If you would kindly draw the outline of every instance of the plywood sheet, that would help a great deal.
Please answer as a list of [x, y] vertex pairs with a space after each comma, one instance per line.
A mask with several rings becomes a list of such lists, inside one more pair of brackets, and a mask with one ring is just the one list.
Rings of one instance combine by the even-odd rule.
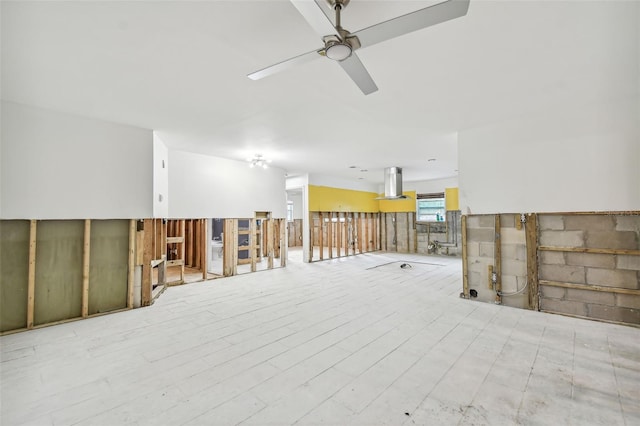
[[89, 291], [89, 315], [126, 308], [127, 302], [128, 250], [129, 227], [128, 220], [92, 220], [91, 225]]
[[67, 319], [80, 317], [82, 313], [82, 275], [84, 220], [57, 220], [55, 221], [39, 221], [37, 231], [34, 325], [40, 325]]
[[29, 243], [30, 222], [26, 220], [6, 220], [0, 222], [0, 280], [1, 284], [0, 289], [0, 332], [25, 328], [27, 323], [27, 295]]

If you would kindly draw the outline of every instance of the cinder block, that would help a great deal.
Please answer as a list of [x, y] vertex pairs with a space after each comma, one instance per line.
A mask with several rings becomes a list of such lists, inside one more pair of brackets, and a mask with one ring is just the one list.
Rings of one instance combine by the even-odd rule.
[[515, 228], [502, 228], [500, 231], [501, 242], [505, 244], [526, 244], [526, 237], [524, 229], [518, 230]]
[[614, 269], [616, 262], [614, 255], [603, 254], [583, 253], [566, 253], [566, 265], [574, 265], [594, 267], [599, 268]]
[[640, 271], [640, 256], [624, 255], [619, 255], [615, 257], [617, 258], [616, 267], [619, 269], [624, 269]]
[[638, 240], [638, 236], [635, 232], [629, 231], [588, 231], [586, 240], [587, 244], [587, 247], [594, 248], [626, 249], [639, 249]]
[[584, 284], [585, 282], [585, 268], [578, 266], [554, 265], [539, 265], [539, 278], [543, 280]]
[[587, 308], [585, 304], [581, 302], [553, 299], [548, 299], [543, 297], [540, 301], [540, 306], [541, 310], [568, 314], [572, 315], [587, 316]]
[[493, 215], [481, 215], [479, 221], [479, 226], [481, 227], [485, 227], [494, 228], [495, 226], [495, 216]]
[[475, 287], [479, 287], [483, 286], [483, 282], [481, 273], [477, 271], [470, 271], [468, 277], [468, 283], [470, 288]]
[[472, 228], [467, 230], [467, 241], [493, 242], [494, 240], [495, 233], [493, 228]]
[[517, 277], [513, 275], [504, 275], [504, 273], [501, 280], [502, 290], [505, 293], [513, 293], [517, 291], [518, 289], [518, 284]]
[[538, 217], [538, 225], [540, 230], [564, 230], [564, 223], [563, 216], [559, 215], [541, 214]]
[[501, 247], [501, 251], [502, 259], [515, 259], [516, 257], [516, 249], [517, 245], [513, 244], [502, 244]]
[[544, 246], [563, 247], [584, 247], [584, 231], [541, 231], [539, 244]]
[[480, 226], [480, 216], [474, 215], [469, 215], [467, 216], [466, 217], [466, 223], [467, 229], [472, 228], [479, 228]]
[[588, 306], [589, 317], [632, 324], [640, 324], [640, 310], [621, 307], [616, 307], [593, 304]]
[[617, 306], [631, 308], [636, 309], [640, 309], [640, 295], [615, 294], [615, 301]]
[[550, 264], [559, 265], [565, 265], [565, 260], [564, 253], [562, 252], [541, 251], [539, 254], [540, 264], [545, 264], [552, 265]]
[[517, 245], [516, 248], [516, 252], [515, 259], [518, 260], [525, 260], [526, 262], [527, 256], [526, 245]]
[[480, 248], [480, 243], [476, 242], [467, 242], [467, 256], [472, 256], [477, 257], [480, 255], [479, 246]]
[[564, 218], [565, 230], [578, 230], [601, 231], [613, 231], [615, 228], [615, 223], [614, 216], [600, 215], [566, 215]]
[[640, 215], [627, 215], [623, 216], [615, 216], [616, 224], [616, 230], [621, 231], [632, 231], [640, 233]]
[[501, 228], [515, 228], [516, 216], [517, 216], [519, 222], [519, 215], [511, 214], [501, 214], [500, 217], [500, 224]]
[[490, 258], [493, 259], [494, 257], [495, 244], [493, 243], [485, 243], [481, 242], [480, 244], [479, 242], [479, 251], [480, 257]]
[[540, 288], [541, 293], [542, 297], [549, 298], [562, 299], [564, 298], [566, 293], [566, 289], [564, 288], [541, 285]]
[[589, 303], [594, 303], [596, 304], [614, 306], [615, 304], [615, 300], [614, 293], [611, 293], [599, 291], [594, 291], [574, 289], [567, 289], [566, 296], [566, 300], [571, 300]]
[[640, 284], [637, 272], [632, 270], [611, 270], [595, 268], [587, 268], [587, 283], [593, 285], [623, 288], [636, 289], [640, 288]]
[[526, 262], [522, 261], [508, 259], [508, 260], [503, 259], [501, 265], [502, 273], [507, 275], [522, 276], [526, 276], [527, 274]]
[[486, 276], [488, 265], [494, 264], [492, 260], [486, 258], [468, 257], [468, 271], [476, 271], [481, 273]]

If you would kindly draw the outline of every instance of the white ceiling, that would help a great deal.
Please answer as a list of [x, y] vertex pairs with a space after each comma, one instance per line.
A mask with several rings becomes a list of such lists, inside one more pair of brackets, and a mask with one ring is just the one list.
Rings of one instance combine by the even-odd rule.
[[[618, 25], [638, 25], [626, 17], [628, 9], [612, 7], [611, 2], [471, 1], [467, 16], [357, 51], [380, 90], [365, 97], [336, 63], [322, 58], [259, 81], [248, 80], [247, 74], [282, 60], [321, 47], [321, 40], [289, 1], [230, 1], [2, 2], [2, 99], [156, 130], [169, 147], [241, 160], [259, 153], [273, 159], [273, 165], [294, 174], [309, 172], [382, 182], [384, 166], [403, 166], [405, 182], [457, 175], [457, 131], [518, 117], [553, 106], [559, 108], [629, 92], [628, 81], [637, 81], [638, 63], [610, 48], [615, 42], [611, 29]], [[343, 26], [353, 32], [370, 25], [436, 3], [427, 1], [378, 1], [352, 0], [341, 18]]]

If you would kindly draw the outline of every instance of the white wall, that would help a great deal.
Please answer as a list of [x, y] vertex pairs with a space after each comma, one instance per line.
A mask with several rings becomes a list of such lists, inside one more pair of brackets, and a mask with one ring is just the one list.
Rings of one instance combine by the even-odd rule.
[[253, 218], [256, 211], [271, 211], [274, 218], [286, 218], [285, 170], [274, 168], [249, 168], [247, 163], [210, 156], [169, 149], [169, 188], [170, 200], [168, 218]]
[[[328, 187], [362, 191], [379, 193], [378, 189], [378, 185], [358, 180], [353, 180], [330, 176], [317, 174], [310, 174], [308, 182], [309, 185], [324, 186]], [[385, 176], [382, 174], [381, 178]], [[379, 192], [384, 192], [384, 188], [383, 190]]]
[[153, 208], [152, 197], [152, 131], [2, 101], [1, 158], [1, 202], [3, 219], [138, 218], [151, 217]]
[[424, 193], [434, 193], [443, 192], [447, 188], [454, 188], [459, 186], [457, 175], [456, 177], [445, 178], [441, 179], [436, 179], [424, 181], [404, 182], [403, 185], [403, 191], [415, 191], [419, 194]]
[[640, 210], [640, 160], [639, 103], [637, 95], [630, 99], [547, 113], [466, 131], [459, 133], [459, 171], [461, 209], [463, 213], [586, 211]]
[[167, 218], [169, 214], [169, 202], [168, 153], [168, 148], [154, 131], [153, 138], [153, 217], [158, 218]]

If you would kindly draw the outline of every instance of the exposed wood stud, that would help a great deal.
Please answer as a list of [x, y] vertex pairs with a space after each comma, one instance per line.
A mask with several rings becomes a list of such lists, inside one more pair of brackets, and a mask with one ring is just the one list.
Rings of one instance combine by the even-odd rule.
[[144, 306], [151, 304], [152, 298], [152, 273], [151, 262], [154, 254], [153, 249], [154, 232], [153, 225], [153, 219], [144, 219], [143, 250], [142, 277], [141, 300], [141, 305]]
[[461, 218], [462, 256], [463, 283], [463, 293], [465, 298], [469, 299], [470, 295], [469, 289], [468, 274], [468, 264], [467, 241], [467, 216], [463, 215]]
[[329, 212], [328, 231], [328, 238], [327, 236], [328, 244], [328, 249], [329, 259], [333, 258], [333, 246], [334, 234], [333, 229], [334, 225], [333, 220], [333, 212]]
[[496, 284], [495, 282], [496, 300], [495, 298], [496, 303], [501, 303], [502, 299], [500, 294], [502, 290], [501, 283], [501, 232], [500, 215], [496, 214], [494, 218], [495, 223], [494, 228], [495, 232], [494, 249], [495, 262]]
[[270, 217], [267, 221], [267, 234], [268, 238], [267, 245], [267, 257], [268, 255], [267, 261], [268, 269], [272, 269], [274, 262], [274, 241], [275, 237], [274, 232], [274, 220]]
[[128, 271], [127, 294], [127, 308], [133, 308], [134, 300], [134, 292], [135, 270], [135, 265], [136, 221], [135, 219], [131, 219], [129, 223], [129, 241], [128, 264]]
[[568, 247], [540, 246], [539, 245], [538, 250], [543, 251], [570, 252], [581, 253], [604, 254], [627, 255], [632, 255], [636, 256], [640, 255], [640, 250], [626, 249], [617, 249], [595, 248]]
[[257, 237], [258, 239], [257, 232], [257, 219], [253, 218], [250, 222], [250, 252], [251, 272], [256, 272], [257, 268], [256, 266], [257, 260]]
[[208, 219], [201, 219], [202, 223], [202, 232], [201, 251], [202, 254], [201, 257], [202, 277], [205, 281], [208, 277], [207, 270], [208, 272], [208, 251], [209, 247], [208, 230]]
[[323, 212], [318, 212], [319, 218], [319, 228], [318, 235], [319, 243], [318, 241], [319, 249], [319, 259], [324, 261], [324, 221]]
[[529, 309], [538, 311], [539, 309], [538, 265], [537, 252], [538, 246], [537, 223], [537, 214], [529, 214], [526, 219], [525, 230], [527, 261], [527, 281], [529, 285], [527, 294], [528, 300], [528, 305]]
[[582, 290], [611, 293], [633, 295], [640, 296], [640, 289], [632, 289], [612, 287], [602, 286], [571, 283], [560, 282], [545, 280], [539, 280], [539, 284], [548, 286]]
[[27, 328], [31, 330], [34, 326], [35, 291], [36, 254], [36, 244], [37, 220], [30, 220], [30, 233], [28, 271], [28, 285]]
[[88, 317], [89, 291], [90, 262], [90, 252], [91, 230], [91, 219], [85, 219], [84, 224], [83, 258], [82, 281], [82, 302], [81, 315], [84, 319]]

